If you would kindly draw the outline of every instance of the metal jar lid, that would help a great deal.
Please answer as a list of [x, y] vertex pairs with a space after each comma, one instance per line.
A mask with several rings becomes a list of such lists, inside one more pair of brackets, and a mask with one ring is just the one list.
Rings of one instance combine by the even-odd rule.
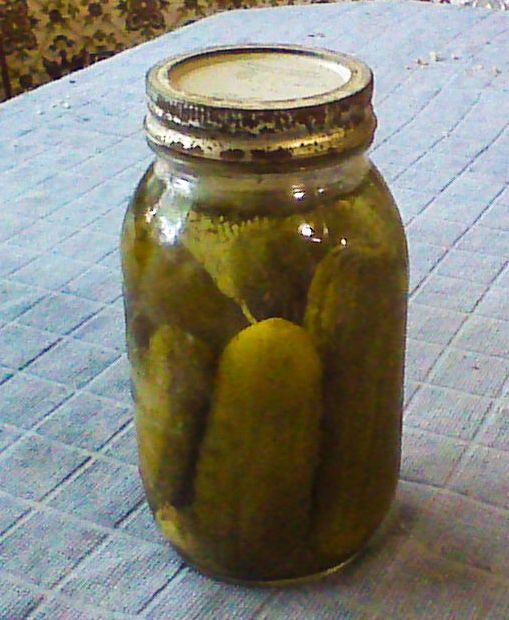
[[249, 45], [212, 48], [171, 58], [154, 66], [147, 74], [148, 113], [144, 122], [151, 147], [209, 159], [240, 162], [287, 161], [366, 148], [371, 142], [377, 125], [372, 106], [373, 79], [371, 71], [365, 64], [353, 57], [328, 51], [281, 45]]

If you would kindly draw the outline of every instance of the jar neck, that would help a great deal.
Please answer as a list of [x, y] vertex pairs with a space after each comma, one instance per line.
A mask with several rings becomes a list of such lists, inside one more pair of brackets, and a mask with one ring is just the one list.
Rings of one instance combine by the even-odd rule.
[[174, 199], [193, 202], [194, 208], [221, 210], [235, 209], [244, 212], [255, 211], [258, 215], [264, 212], [274, 212], [275, 203], [279, 212], [305, 211], [352, 192], [363, 182], [372, 165], [365, 152], [333, 157], [311, 159], [295, 164], [283, 164], [254, 167], [225, 162], [218, 162], [189, 157], [185, 158], [173, 156], [158, 150], [153, 172], [170, 188]]

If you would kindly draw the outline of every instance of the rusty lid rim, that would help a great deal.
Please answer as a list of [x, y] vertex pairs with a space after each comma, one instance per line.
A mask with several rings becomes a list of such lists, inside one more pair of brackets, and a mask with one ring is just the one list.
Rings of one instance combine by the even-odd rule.
[[[148, 71], [146, 80], [148, 112], [144, 123], [151, 146], [210, 159], [246, 161], [286, 160], [321, 155], [329, 151], [340, 152], [369, 146], [377, 124], [372, 107], [373, 77], [370, 69], [361, 61], [351, 56], [326, 50], [289, 45], [257, 45], [252, 44], [208, 48], [162, 60]], [[275, 73], [276, 81], [268, 80]], [[261, 89], [265, 97], [258, 96]]]

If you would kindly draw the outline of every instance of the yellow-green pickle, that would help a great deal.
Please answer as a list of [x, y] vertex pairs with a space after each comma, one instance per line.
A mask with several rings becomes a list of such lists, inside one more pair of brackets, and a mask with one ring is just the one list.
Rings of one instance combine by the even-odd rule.
[[238, 582], [283, 583], [331, 572], [356, 555], [379, 527], [392, 503], [399, 473], [403, 374], [408, 279], [406, 241], [396, 205], [384, 181], [365, 153], [373, 138], [376, 122], [371, 103], [374, 78], [361, 61], [341, 54], [295, 47], [250, 45], [214, 49], [172, 58], [157, 65], [147, 75], [147, 138], [157, 157], [138, 185], [123, 222], [122, 249], [127, 336], [135, 408], [140, 470], [150, 508], [163, 533], [188, 562], [211, 576]]

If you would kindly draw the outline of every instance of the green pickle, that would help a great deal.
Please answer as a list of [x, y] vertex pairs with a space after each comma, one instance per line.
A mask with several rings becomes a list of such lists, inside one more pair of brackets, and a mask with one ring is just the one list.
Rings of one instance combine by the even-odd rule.
[[324, 254], [324, 248], [315, 245], [296, 233], [302, 217], [273, 218], [259, 217], [230, 222], [224, 218], [198, 214], [190, 218], [187, 230], [184, 234], [184, 242], [196, 259], [202, 263], [223, 293], [236, 301], [251, 323], [273, 317], [279, 317], [301, 324], [305, 308], [307, 290], [317, 264]]
[[[248, 325], [248, 321], [237, 304], [221, 293], [209, 274], [183, 246], [169, 248], [154, 249], [145, 269], [140, 287], [140, 295], [146, 302], [147, 313], [155, 323], [168, 322], [206, 342], [219, 352], [237, 332]], [[196, 307], [198, 299], [200, 304], [198, 311]]]
[[339, 247], [328, 256], [318, 268], [309, 293], [308, 308], [304, 322], [322, 355], [326, 371], [324, 379], [324, 441], [316, 485], [316, 501], [312, 539], [320, 556], [331, 559], [339, 553], [346, 558], [363, 544], [385, 515], [396, 485], [400, 450], [399, 440], [402, 374], [402, 342], [404, 331], [406, 275], [397, 259], [389, 254], [380, 254], [368, 247], [351, 248]]
[[214, 358], [209, 348], [195, 337], [169, 325], [163, 325], [151, 337], [149, 347], [133, 374], [137, 404], [136, 416], [141, 472], [147, 486], [150, 503], [154, 506], [167, 501], [177, 507], [190, 502], [198, 446], [202, 434], [211, 391], [211, 377]]
[[244, 330], [231, 341], [222, 354], [217, 374], [214, 397], [197, 466], [194, 507], [199, 528], [212, 544], [218, 544], [233, 574], [241, 569], [245, 577], [256, 576], [263, 579], [269, 569], [271, 578], [281, 577], [288, 573], [299, 542], [307, 535], [310, 526], [312, 491], [320, 440], [321, 412], [321, 361], [307, 332], [291, 322], [278, 318], [262, 321]]
[[232, 280], [240, 298], [249, 309], [250, 313], [259, 321], [273, 317], [279, 317], [301, 324], [305, 309], [306, 294], [318, 257], [318, 252], [307, 242], [295, 234], [295, 230], [285, 229], [281, 226], [267, 232], [259, 231], [241, 233], [232, 245], [231, 260], [234, 267]]

